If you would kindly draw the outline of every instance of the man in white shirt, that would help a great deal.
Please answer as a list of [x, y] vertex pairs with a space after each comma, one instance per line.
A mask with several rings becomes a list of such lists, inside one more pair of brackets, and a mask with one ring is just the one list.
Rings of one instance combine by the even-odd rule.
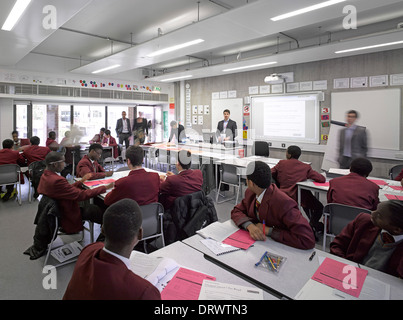
[[217, 136], [219, 137], [219, 141], [221, 142], [228, 141], [234, 141], [237, 134], [237, 126], [236, 122], [230, 119], [230, 110], [226, 109], [223, 112], [224, 120], [219, 121], [217, 127]]
[[124, 141], [127, 150], [129, 146], [129, 139], [132, 134], [131, 130], [130, 119], [126, 117], [126, 113], [124, 110], [122, 113], [122, 118], [117, 120], [116, 129], [117, 136], [119, 139], [119, 144], [122, 145]]

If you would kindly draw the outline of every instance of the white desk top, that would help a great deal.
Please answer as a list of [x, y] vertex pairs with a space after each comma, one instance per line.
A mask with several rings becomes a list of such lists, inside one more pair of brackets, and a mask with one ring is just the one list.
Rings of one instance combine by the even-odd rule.
[[[150, 255], [170, 258], [176, 261], [180, 265], [186, 268], [192, 269], [216, 277], [216, 281], [219, 282], [255, 288], [255, 286], [248, 282], [209, 261], [204, 258], [202, 253], [183, 243], [178, 241], [151, 253]], [[264, 300], [277, 300], [276, 297], [265, 291], [263, 291]]]
[[[293, 299], [310, 278], [312, 277], [319, 265], [319, 257], [328, 257], [338, 261], [357, 266], [357, 264], [317, 249], [303, 250], [293, 248], [280, 243], [268, 238], [264, 242], [260, 241], [255, 242], [254, 246], [246, 250], [237, 251], [217, 256], [199, 241], [204, 238], [197, 234], [183, 241], [185, 243], [203, 253], [216, 263], [224, 267], [232, 268], [232, 272], [236, 272], [241, 276], [246, 276], [251, 278], [258, 283], [285, 296]], [[390, 299], [403, 299], [403, 280], [364, 266], [359, 267], [369, 270], [368, 276], [389, 284], [391, 286]], [[259, 261], [260, 258], [265, 251], [269, 251], [286, 257], [287, 259], [279, 273], [272, 273], [259, 267], [255, 267], [255, 263]], [[309, 258], [314, 250], [316, 254], [313, 260], [309, 262]]]

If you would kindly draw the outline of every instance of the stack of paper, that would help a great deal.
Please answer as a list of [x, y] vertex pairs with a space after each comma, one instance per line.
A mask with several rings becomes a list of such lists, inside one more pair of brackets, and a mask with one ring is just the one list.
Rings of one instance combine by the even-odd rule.
[[78, 256], [83, 248], [77, 241], [74, 241], [74, 242], [64, 245], [63, 246], [58, 248], [51, 251], [51, 255], [60, 262], [64, 262], [68, 260]]
[[263, 292], [261, 289], [242, 286], [223, 283], [208, 280], [204, 280], [199, 296], [199, 300], [263, 300]]

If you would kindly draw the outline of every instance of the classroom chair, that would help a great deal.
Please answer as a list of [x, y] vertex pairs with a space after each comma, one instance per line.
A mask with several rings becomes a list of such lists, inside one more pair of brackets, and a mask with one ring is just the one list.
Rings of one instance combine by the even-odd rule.
[[252, 155], [258, 156], [269, 157], [269, 143], [265, 141], [254, 141], [252, 149]]
[[20, 206], [22, 204], [21, 185], [21, 169], [19, 165], [15, 164], [7, 164], [3, 165], [0, 165], [0, 186], [4, 186], [18, 184], [18, 193], [17, 197]]
[[32, 201], [32, 187], [34, 190], [34, 197], [37, 198], [38, 196], [37, 189], [39, 184], [40, 178], [42, 175], [46, 167], [45, 161], [44, 160], [40, 160], [32, 163], [28, 166], [28, 186], [29, 192], [28, 196], [30, 204]]
[[142, 220], [143, 236], [142, 240], [144, 245], [144, 250], [147, 254], [147, 243], [150, 242], [146, 240], [161, 238], [163, 248], [165, 246], [163, 226], [164, 209], [161, 203], [156, 202], [156, 203], [147, 204], [147, 205], [140, 206], [142, 213]]
[[403, 168], [403, 165], [396, 165], [392, 167], [389, 171], [389, 175], [391, 180], [395, 180], [395, 178], [399, 175]]
[[[229, 201], [235, 198], [235, 204], [238, 204], [238, 200], [240, 191], [242, 191], [242, 186], [241, 175], [238, 171], [237, 167], [229, 164], [221, 164], [220, 173], [220, 180], [219, 184], [218, 189], [216, 192], [216, 201], [218, 204], [224, 202]], [[234, 186], [234, 192], [236, 187], [237, 189], [236, 195], [233, 196], [235, 197], [224, 199], [224, 200], [220, 202], [218, 200], [220, 195], [221, 185], [224, 184], [230, 186]]]
[[363, 212], [371, 214], [371, 210], [366, 209], [357, 207], [340, 204], [335, 203], [326, 204], [323, 211], [324, 215], [324, 222], [323, 245], [323, 251], [326, 251], [326, 241], [327, 237], [333, 238], [340, 233], [347, 224], [354, 220], [357, 215]]

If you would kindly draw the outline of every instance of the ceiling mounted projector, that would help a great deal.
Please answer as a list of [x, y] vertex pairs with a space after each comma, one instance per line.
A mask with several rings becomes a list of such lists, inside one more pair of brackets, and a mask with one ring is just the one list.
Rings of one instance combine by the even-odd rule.
[[284, 81], [284, 77], [283, 79], [282, 75], [276, 74], [272, 74], [272, 75], [265, 77], [264, 82], [267, 83], [283, 83]]

